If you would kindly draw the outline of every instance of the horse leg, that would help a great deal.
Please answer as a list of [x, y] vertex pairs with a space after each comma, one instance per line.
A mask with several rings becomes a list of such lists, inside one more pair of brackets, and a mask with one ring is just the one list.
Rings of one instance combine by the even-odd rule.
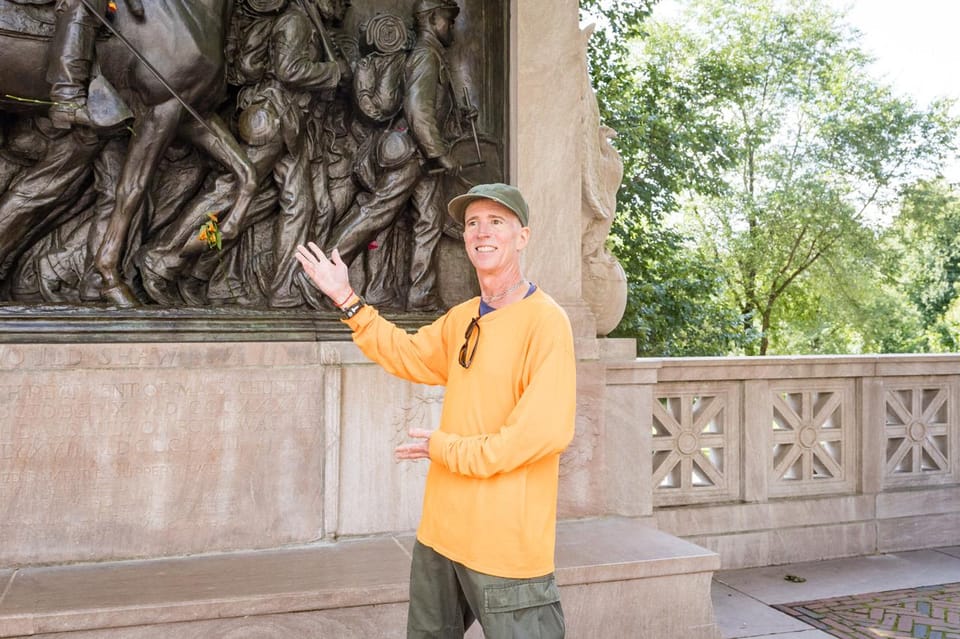
[[182, 107], [177, 101], [172, 99], [147, 111], [138, 122], [129, 145], [116, 193], [116, 204], [94, 262], [103, 279], [102, 298], [119, 306], [127, 308], [139, 305], [139, 301], [122, 280], [119, 271], [119, 265], [131, 220], [143, 202], [149, 182], [158, 167], [163, 152], [169, 145], [175, 134]]
[[[240, 226], [245, 217], [258, 190], [258, 177], [257, 170], [253, 162], [237, 141], [219, 115], [213, 114], [208, 119], [208, 124], [212, 132], [192, 119], [181, 126], [181, 130], [186, 137], [208, 153], [231, 171], [236, 179], [236, 190], [234, 202], [228, 214], [222, 218], [220, 229], [225, 239], [233, 239], [243, 230]], [[188, 249], [187, 253], [193, 252]]]

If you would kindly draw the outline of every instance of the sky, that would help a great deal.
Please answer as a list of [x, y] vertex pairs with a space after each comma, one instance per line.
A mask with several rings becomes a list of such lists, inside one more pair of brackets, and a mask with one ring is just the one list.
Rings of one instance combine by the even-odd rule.
[[923, 106], [938, 97], [960, 97], [960, 3], [955, 0], [848, 0], [829, 0], [836, 9], [850, 8], [846, 20], [862, 32], [861, 47], [877, 58], [874, 67], [875, 72], [903, 93], [913, 96]]
[[[960, 0], [825, 0], [836, 10], [848, 9], [846, 21], [861, 32], [860, 47], [875, 58], [872, 69], [876, 77], [889, 83], [899, 93], [912, 96], [921, 109], [937, 98], [957, 98], [959, 103], [954, 108], [954, 114], [960, 114]], [[945, 176], [952, 181], [960, 181], [960, 159], [945, 168]], [[676, 12], [677, 8], [673, 0], [661, 0], [654, 11]]]
[[[873, 71], [877, 76], [891, 84], [897, 92], [912, 96], [921, 108], [937, 98], [960, 98], [960, 3], [955, 0], [912, 0], [908, 2], [889, 0], [828, 0], [838, 10], [849, 8], [846, 20], [862, 33], [861, 48], [876, 58], [873, 64]], [[960, 158], [944, 167], [944, 176], [952, 182], [960, 181]], [[960, 108], [959, 102], [952, 112], [957, 113]]]
[[[849, 9], [846, 20], [862, 33], [861, 47], [876, 58], [874, 69], [878, 77], [886, 80], [902, 92], [913, 96], [921, 106], [938, 97], [960, 97], [960, 0], [826, 0], [828, 4], [837, 10]], [[660, 0], [653, 11], [670, 15], [678, 11], [674, 0]]]

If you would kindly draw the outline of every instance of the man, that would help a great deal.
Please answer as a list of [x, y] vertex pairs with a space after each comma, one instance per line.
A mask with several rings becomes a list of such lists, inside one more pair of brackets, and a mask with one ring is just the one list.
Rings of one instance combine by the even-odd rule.
[[454, 0], [418, 0], [413, 9], [418, 38], [405, 63], [404, 82], [403, 119], [394, 122], [392, 138], [398, 143], [408, 139], [410, 154], [399, 152], [393, 161], [381, 163], [372, 192], [358, 196], [358, 203], [332, 231], [328, 245], [338, 247], [347, 263], [352, 262], [380, 232], [395, 222], [408, 203], [412, 205], [413, 227], [410, 286], [405, 303], [406, 311], [431, 312], [445, 307], [438, 293], [437, 258], [444, 214], [441, 172], [456, 174], [461, 169], [450, 152], [450, 142], [460, 134], [460, 119], [474, 114], [469, 110], [461, 113], [444, 52], [454, 42], [454, 25], [460, 9]]
[[[70, 129], [73, 125], [96, 126], [87, 107], [87, 94], [93, 61], [97, 31], [101, 23], [89, 9], [95, 10], [101, 17], [107, 13], [108, 0], [88, 0], [87, 4], [78, 0], [59, 0], [56, 9], [57, 17], [54, 37], [52, 42], [46, 80], [51, 84], [49, 117], [54, 127], [61, 129]], [[127, 0], [126, 4], [132, 14], [139, 18], [144, 17], [144, 9], [141, 0]]]
[[448, 203], [448, 213], [464, 226], [464, 244], [479, 281], [481, 296], [459, 304], [412, 336], [387, 321], [352, 291], [347, 268], [335, 249], [329, 260], [316, 244], [298, 247], [298, 258], [308, 278], [341, 309], [360, 349], [389, 372], [412, 382], [447, 386], [439, 430], [409, 429], [414, 442], [396, 448], [398, 460], [430, 459], [421, 521], [413, 553], [407, 638], [459, 638], [476, 619], [489, 639], [525, 636], [548, 638], [564, 637], [563, 615], [553, 574], [559, 457], [574, 435], [575, 405], [575, 361], [571, 328], [563, 309], [522, 274], [521, 255], [530, 237], [528, 206], [517, 188], [503, 184], [478, 185]]

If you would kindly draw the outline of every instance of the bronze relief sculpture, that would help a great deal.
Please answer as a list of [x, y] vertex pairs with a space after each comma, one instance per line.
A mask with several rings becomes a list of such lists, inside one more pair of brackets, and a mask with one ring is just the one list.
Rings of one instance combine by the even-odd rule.
[[503, 179], [506, 84], [494, 71], [506, 60], [505, 9], [475, 0], [409, 0], [402, 2], [327, 0], [158, 0], [142, 4], [137, 0], [0, 0], [0, 35], [6, 59], [0, 77], [0, 305], [27, 311], [58, 305], [110, 314], [116, 307], [145, 312], [184, 309], [241, 309], [269, 315], [328, 310], [292, 258], [293, 248], [309, 238], [339, 249], [358, 274], [366, 297], [400, 313], [433, 313], [471, 293], [472, 282], [456, 272], [467, 265], [452, 247], [458, 232], [443, 216], [443, 203], [475, 182]]

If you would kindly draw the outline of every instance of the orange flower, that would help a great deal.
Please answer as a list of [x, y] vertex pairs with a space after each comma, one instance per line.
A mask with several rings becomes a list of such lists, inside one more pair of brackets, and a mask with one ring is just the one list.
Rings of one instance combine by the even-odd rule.
[[208, 248], [215, 248], [222, 251], [222, 235], [218, 223], [218, 218], [216, 213], [206, 213], [208, 220], [201, 224], [197, 237], [199, 241], [205, 242]]

